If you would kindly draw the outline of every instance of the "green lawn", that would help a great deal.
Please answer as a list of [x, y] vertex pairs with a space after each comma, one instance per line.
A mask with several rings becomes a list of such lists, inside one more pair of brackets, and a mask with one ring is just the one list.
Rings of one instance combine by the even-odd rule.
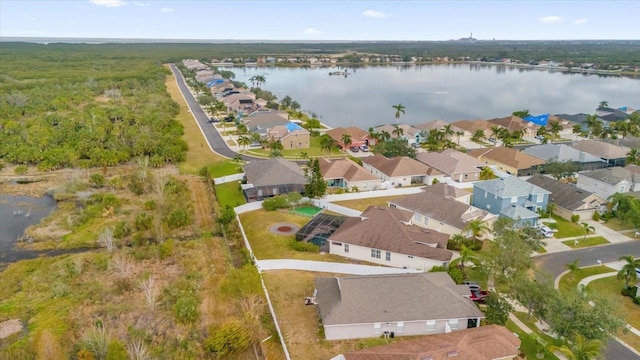
[[[320, 144], [320, 137], [310, 137], [310, 148], [306, 149], [298, 149], [284, 150], [280, 153], [282, 153], [283, 157], [290, 158], [300, 159], [301, 153], [306, 152], [309, 157], [328, 156], [333, 156], [340, 155], [345, 156], [347, 154], [337, 149], [335, 149], [328, 153], [322, 150]], [[250, 149], [250, 152], [256, 154], [268, 157], [271, 151], [270, 149], [253, 148], [255, 149]]]
[[556, 339], [549, 335], [541, 331], [536, 325], [537, 319], [532, 316], [529, 319], [526, 312], [514, 312], [515, 316], [528, 327], [532, 330], [543, 340], [547, 343], [547, 346], [554, 345], [559, 346], [563, 346], [563, 341]]
[[216, 178], [243, 172], [242, 165], [241, 163], [238, 163], [232, 160], [227, 160], [229, 161], [221, 162], [208, 166], [209, 172], [212, 178]]
[[573, 291], [576, 289], [579, 282], [586, 277], [605, 273], [614, 272], [615, 270], [606, 266], [591, 266], [589, 267], [580, 268], [575, 271], [573, 275], [567, 274], [562, 277], [559, 282], [559, 288], [560, 292]]
[[618, 301], [622, 311], [626, 316], [627, 323], [640, 330], [640, 305], [634, 304], [631, 298], [626, 296], [622, 296], [620, 292], [625, 285], [624, 280], [620, 280], [615, 276], [605, 278], [596, 280], [588, 284], [587, 291], [603, 294], [607, 294], [614, 298]]
[[608, 244], [610, 242], [601, 236], [597, 236], [595, 237], [588, 237], [585, 239], [578, 239], [578, 242], [576, 246], [576, 240], [568, 240], [561, 242], [564, 244], [569, 246], [574, 249], [587, 247], [604, 244]]
[[229, 182], [231, 183], [226, 183], [215, 186], [215, 191], [218, 203], [223, 207], [227, 205], [234, 207], [241, 205], [245, 203], [244, 197], [243, 196], [238, 182]]
[[544, 346], [538, 343], [536, 339], [532, 335], [527, 334], [523, 331], [510, 320], [508, 320], [505, 326], [519, 337], [521, 341], [520, 350], [526, 355], [526, 359], [537, 359], [538, 352], [543, 351], [544, 355], [543, 359], [549, 360], [558, 359], [557, 357], [544, 348]]
[[613, 218], [604, 223], [604, 225], [616, 231], [627, 230], [633, 230], [634, 228], [633, 224], [624, 223], [618, 219], [617, 218]]
[[543, 218], [541, 221], [552, 229], [559, 230], [553, 234], [555, 238], [561, 238], [574, 237], [584, 235], [584, 229], [581, 224], [576, 223], [572, 223], [569, 221], [556, 215], [552, 215], [552, 219], [556, 222], [545, 222]]

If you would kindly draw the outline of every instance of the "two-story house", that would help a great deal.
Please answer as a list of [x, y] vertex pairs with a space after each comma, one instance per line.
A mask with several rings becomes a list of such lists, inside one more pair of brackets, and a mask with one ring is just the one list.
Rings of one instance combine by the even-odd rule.
[[584, 172], [578, 174], [577, 187], [594, 193], [606, 199], [618, 192], [623, 193], [636, 191], [640, 190], [640, 175], [626, 168], [620, 167], [607, 168]]
[[529, 224], [533, 225], [537, 224], [539, 216], [536, 211], [542, 209], [546, 209], [549, 200], [550, 192], [540, 187], [514, 176], [478, 182], [474, 184], [473, 193], [473, 205], [478, 208], [485, 210], [494, 214], [512, 219], [519, 225]]

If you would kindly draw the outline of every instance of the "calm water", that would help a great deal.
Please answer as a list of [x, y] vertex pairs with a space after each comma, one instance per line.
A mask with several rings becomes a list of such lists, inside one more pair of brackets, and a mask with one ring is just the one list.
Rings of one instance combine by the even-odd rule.
[[322, 121], [331, 126], [357, 126], [364, 129], [381, 124], [395, 122], [393, 105], [400, 103], [406, 107], [406, 114], [402, 116], [400, 122], [414, 124], [440, 119], [450, 122], [465, 119], [488, 119], [507, 116], [516, 110], [529, 109], [532, 114], [556, 113], [594, 113], [599, 102], [605, 100], [613, 107], [629, 106], [635, 108], [640, 108], [640, 80], [620, 77], [589, 74], [564, 74], [560, 72], [489, 65], [469, 64], [368, 67], [347, 70], [352, 74], [347, 77], [328, 75], [338, 68], [271, 68], [255, 67], [229, 68], [236, 73], [236, 79], [250, 85], [249, 78], [254, 75], [264, 75], [267, 81], [263, 88], [272, 92], [280, 99], [287, 95], [300, 103], [304, 111], [317, 114]]

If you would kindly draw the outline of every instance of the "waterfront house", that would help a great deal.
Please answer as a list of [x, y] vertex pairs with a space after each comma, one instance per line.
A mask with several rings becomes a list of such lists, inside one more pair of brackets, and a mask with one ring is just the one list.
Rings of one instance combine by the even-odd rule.
[[267, 130], [267, 139], [271, 141], [280, 141], [284, 150], [299, 149], [308, 149], [310, 146], [310, 132], [297, 124], [292, 122], [289, 122], [283, 125], [277, 125]]
[[598, 157], [607, 162], [608, 166], [624, 166], [626, 162], [626, 157], [630, 150], [629, 148], [602, 141], [594, 140], [575, 141], [571, 146], [576, 149]]
[[455, 182], [469, 182], [479, 180], [481, 169], [485, 164], [473, 157], [453, 149], [448, 149], [442, 152], [421, 152], [416, 155], [416, 159], [424, 164], [441, 172]]
[[396, 129], [393, 125], [385, 125], [379, 126], [374, 128], [374, 131], [379, 134], [384, 131], [390, 134], [391, 138], [399, 138], [407, 140], [409, 145], [420, 144], [424, 138], [422, 135], [420, 130], [410, 125], [404, 124], [396, 125], [403, 135], [398, 136], [393, 134]]
[[444, 174], [436, 169], [430, 167], [414, 159], [403, 156], [395, 157], [390, 159], [380, 154], [376, 154], [373, 156], [362, 158], [363, 166], [366, 170], [370, 172], [392, 186], [396, 187], [407, 186], [418, 184], [431, 184], [435, 180], [440, 181], [444, 180]]
[[497, 125], [508, 130], [512, 133], [515, 131], [521, 131], [524, 137], [532, 137], [536, 136], [537, 131], [540, 126], [532, 122], [525, 121], [520, 117], [513, 115], [507, 117], [488, 120], [488, 122], [495, 126]]
[[484, 315], [469, 298], [469, 288], [465, 285], [457, 285], [446, 272], [409, 274], [321, 277], [315, 278], [315, 288], [318, 313], [324, 330], [326, 340], [336, 340], [366, 338], [378, 338], [384, 335], [405, 336], [438, 334], [478, 327]]
[[[351, 127], [345, 128], [341, 127], [337, 127], [326, 131], [326, 134], [332, 138], [342, 149], [347, 150], [349, 147], [354, 146], [359, 147], [365, 145], [369, 146], [374, 144], [372, 140], [369, 133], [357, 127]], [[349, 134], [351, 140], [351, 144], [347, 145], [342, 142], [344, 134]]]
[[562, 162], [568, 161], [572, 162], [578, 166], [578, 171], [591, 170], [607, 167], [607, 162], [598, 157], [565, 144], [552, 143], [550, 144], [545, 144], [528, 147], [522, 150], [523, 153], [539, 158], [547, 162], [552, 160]]

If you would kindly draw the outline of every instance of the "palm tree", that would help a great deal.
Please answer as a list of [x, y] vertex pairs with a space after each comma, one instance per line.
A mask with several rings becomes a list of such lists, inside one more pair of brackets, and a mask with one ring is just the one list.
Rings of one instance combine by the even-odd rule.
[[550, 126], [549, 131], [552, 135], [552, 144], [559, 136], [559, 132], [562, 131], [562, 126], [559, 121], [553, 121], [549, 123]]
[[556, 346], [550, 346], [549, 349], [552, 353], [558, 351], [564, 355], [568, 360], [593, 360], [603, 358], [601, 353], [603, 346], [603, 342], [597, 339], [591, 340], [588, 339], [576, 332], [569, 347], [566, 344], [560, 347]]
[[486, 223], [485, 223], [478, 219], [474, 219], [468, 223], [464, 229], [466, 231], [470, 232], [475, 241], [476, 240], [481, 237], [490, 230]]
[[252, 84], [255, 88], [256, 84], [256, 80], [257, 76], [255, 75], [253, 76], [248, 79]]
[[548, 214], [548, 219], [550, 220], [552, 215], [555, 210], [557, 206], [555, 203], [548, 202], [550, 203], [547, 204], [546, 211]]
[[266, 83], [266, 79], [265, 76], [261, 75], [257, 75], [256, 77], [255, 75], [255, 82], [257, 85], [257, 87], [261, 87], [260, 86], [265, 84]]
[[457, 145], [456, 144], [456, 143], [449, 139], [446, 139], [443, 144], [442, 148], [445, 149], [455, 149]]
[[572, 130], [573, 134], [576, 134], [576, 138], [577, 140], [577, 136], [582, 133], [582, 128], [580, 124], [577, 124], [573, 126]]
[[593, 114], [594, 115], [587, 115], [586, 120], [587, 127], [589, 130], [588, 137], [590, 138], [596, 132], [593, 130], [597, 130], [601, 125], [600, 121], [598, 119], [597, 115]]
[[250, 137], [246, 135], [242, 135], [238, 137], [238, 141], [239, 145], [242, 145], [245, 150], [246, 148], [246, 146], [251, 144], [251, 142], [252, 142]]
[[306, 152], [301, 152], [300, 154], [300, 158], [303, 159], [308, 159], [309, 157], [308, 153]]
[[472, 135], [472, 140], [475, 141], [479, 141], [482, 139], [486, 139], [486, 137], [484, 131], [481, 129], [479, 129], [475, 131], [473, 137]]
[[333, 150], [335, 146], [335, 142], [334, 141], [329, 135], [325, 134], [323, 134], [320, 139], [320, 144], [321, 150], [325, 151], [329, 153]]
[[580, 224], [583, 226], [583, 230], [585, 231], [585, 236], [584, 234], [583, 240], [586, 240], [586, 236], [591, 232], [594, 232], [595, 234], [595, 228], [592, 226], [585, 222], [584, 222]]
[[350, 134], [345, 133], [343, 134], [342, 135], [341, 140], [344, 146], [344, 150], [346, 151], [350, 146], [352, 143], [352, 139]]
[[459, 253], [460, 257], [452, 261], [451, 260], [451, 265], [455, 266], [459, 266], [464, 276], [466, 276], [465, 271], [466, 264], [471, 263], [476, 266], [479, 265], [480, 261], [478, 258], [473, 255], [472, 249], [467, 247], [463, 244], [460, 249]]
[[392, 134], [397, 138], [401, 138], [399, 137], [403, 136], [404, 132], [403, 128], [402, 128], [397, 125], [393, 125], [394, 129], [392, 132]]
[[618, 273], [618, 279], [624, 279], [626, 287], [628, 288], [631, 281], [637, 281], [637, 274], [636, 269], [640, 269], [640, 258], [635, 258], [631, 255], [620, 256], [619, 260], [627, 262], [623, 266]]
[[479, 179], [482, 180], [489, 180], [497, 178], [492, 168], [488, 166], [486, 166], [482, 168]]
[[369, 135], [370, 139], [372, 139], [376, 141], [376, 142], [379, 140], [380, 134], [376, 132], [374, 128], [372, 127], [371, 126], [368, 130]]
[[392, 108], [396, 110], [395, 116], [396, 122], [397, 124], [401, 115], [401, 114], [405, 114], [405, 111], [406, 107], [400, 103], [396, 105], [393, 105]]
[[507, 148], [513, 148], [513, 139], [509, 137], [506, 137], [502, 139], [503, 144], [502, 145]]
[[241, 161], [243, 161], [242, 155], [240, 154], [236, 154], [233, 159], [234, 162], [239, 163]]
[[455, 134], [457, 137], [457, 143], [459, 146], [460, 142], [460, 137], [464, 135], [464, 132], [460, 131], [456, 131]]
[[632, 148], [627, 154], [626, 160], [627, 164], [639, 165], [640, 163], [640, 149], [636, 148]]
[[608, 101], [601, 101], [599, 104], [598, 108], [607, 108], [609, 105]]
[[579, 269], [579, 259], [575, 259], [572, 263], [568, 263], [564, 266], [569, 270], [569, 278], [572, 279], [575, 272], [576, 271]]
[[[497, 126], [493, 126], [490, 128], [491, 134], [492, 132], [492, 137], [495, 139], [499, 138], [500, 134], [502, 133], [502, 129], [501, 127], [496, 125]], [[494, 144], [495, 146], [495, 143]]]
[[452, 128], [451, 124], [446, 124], [441, 130], [444, 139], [446, 139], [453, 135], [455, 133], [453, 129]]
[[530, 112], [529, 109], [527, 109], [523, 110], [515, 111], [511, 114], [518, 117], [523, 118], [530, 116]]
[[282, 144], [279, 140], [271, 140], [268, 145], [270, 149], [275, 150], [282, 151], [284, 148]]
[[388, 132], [384, 130], [382, 130], [379, 136], [382, 141], [386, 141], [390, 140], [391, 136], [392, 135]]

